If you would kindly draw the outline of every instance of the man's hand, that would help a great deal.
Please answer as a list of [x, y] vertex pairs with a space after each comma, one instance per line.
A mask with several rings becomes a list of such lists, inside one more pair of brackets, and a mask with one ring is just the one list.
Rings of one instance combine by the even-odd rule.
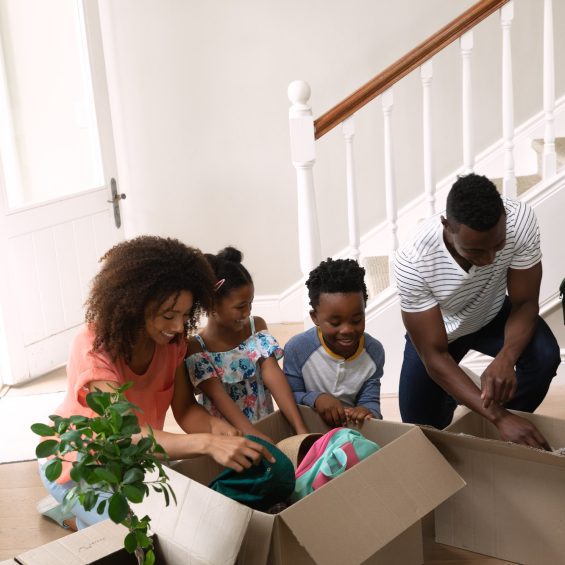
[[321, 393], [315, 401], [314, 408], [316, 412], [318, 412], [326, 424], [332, 427], [338, 427], [345, 426], [347, 422], [347, 418], [344, 407], [340, 401], [328, 393]]
[[503, 405], [514, 397], [517, 386], [517, 382], [514, 364], [503, 357], [499, 355], [490, 363], [481, 376], [481, 398], [484, 408], [488, 409], [492, 404]]
[[358, 427], [362, 426], [365, 420], [373, 418], [373, 414], [369, 409], [364, 406], [357, 406], [353, 408], [345, 408], [345, 413], [347, 418], [347, 422], [354, 425]]
[[494, 422], [500, 434], [502, 440], [551, 451], [551, 448], [546, 440], [536, 427], [530, 421], [504, 410], [504, 414], [499, 419]]

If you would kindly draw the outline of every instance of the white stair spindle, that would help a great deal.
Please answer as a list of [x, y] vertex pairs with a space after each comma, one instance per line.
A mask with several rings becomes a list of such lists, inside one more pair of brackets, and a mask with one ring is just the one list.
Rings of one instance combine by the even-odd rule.
[[555, 133], [554, 124], [555, 91], [554, 80], [555, 73], [554, 58], [553, 0], [544, 0], [544, 36], [543, 40], [544, 44], [543, 51], [543, 92], [545, 123], [544, 142], [542, 172], [544, 181], [550, 178], [556, 173]]
[[420, 67], [420, 73], [422, 85], [423, 105], [423, 160], [424, 186], [427, 205], [427, 216], [430, 217], [435, 214], [435, 205], [436, 201], [435, 192], [435, 184], [433, 166], [432, 133], [431, 84], [433, 73], [432, 61], [430, 59]]
[[[292, 104], [289, 110], [289, 117], [291, 156], [292, 161], [297, 173], [298, 215], [299, 247], [300, 265], [304, 278], [307, 278], [311, 270], [319, 264], [321, 259], [321, 249], [314, 187], [313, 168], [315, 161], [315, 138], [312, 112], [308, 102], [311, 91], [309, 85], [303, 81], [293, 81], [288, 88], [288, 96]], [[305, 288], [304, 301], [304, 319], [305, 327], [312, 327], [311, 319], [310, 321], [307, 293]]]
[[472, 102], [471, 67], [471, 56], [474, 44], [473, 37], [473, 32], [469, 31], [462, 35], [460, 39], [460, 46], [462, 61], [462, 116], [463, 168], [463, 174], [469, 174], [473, 172], [474, 164], [473, 139]]
[[394, 254], [398, 247], [398, 236], [396, 194], [394, 171], [393, 144], [392, 139], [391, 117], [393, 106], [393, 93], [391, 88], [383, 93], [381, 98], [384, 120], [384, 153], [385, 183], [386, 207], [386, 212], [390, 233], [389, 269], [392, 269], [392, 262], [394, 258]]
[[351, 258], [358, 260], [360, 255], [360, 237], [358, 215], [358, 210], [356, 189], [354, 160], [353, 141], [355, 134], [354, 116], [351, 116], [342, 123], [342, 129], [345, 141], [346, 155], [346, 176], [347, 194], [348, 216], [348, 230], [350, 253]]
[[513, 0], [511, 0], [500, 9], [500, 16], [502, 32], [502, 108], [503, 130], [504, 163], [503, 186], [503, 195], [516, 199], [517, 193], [517, 184], [515, 175], [513, 151], [514, 147], [513, 85], [512, 68], [511, 39], [511, 27], [514, 14], [514, 5]]

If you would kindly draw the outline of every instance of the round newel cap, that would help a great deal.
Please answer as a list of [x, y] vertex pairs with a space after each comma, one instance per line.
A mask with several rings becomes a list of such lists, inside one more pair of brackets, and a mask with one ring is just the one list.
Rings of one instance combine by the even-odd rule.
[[311, 90], [309, 84], [302, 80], [295, 80], [289, 84], [288, 89], [288, 97], [291, 102], [295, 105], [306, 106], [311, 94]]

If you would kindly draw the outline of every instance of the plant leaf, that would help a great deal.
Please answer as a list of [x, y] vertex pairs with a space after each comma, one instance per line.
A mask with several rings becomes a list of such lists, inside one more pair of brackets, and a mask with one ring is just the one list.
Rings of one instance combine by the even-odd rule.
[[47, 457], [54, 454], [58, 451], [59, 443], [57, 440], [51, 439], [52, 440], [47, 440], [40, 442], [36, 448], [35, 452], [38, 458], [42, 458]]
[[124, 540], [124, 546], [128, 553], [134, 553], [137, 547], [137, 538], [135, 532], [129, 532], [126, 536]]
[[93, 490], [88, 490], [85, 494], [84, 499], [82, 502], [84, 509], [88, 511], [92, 510], [95, 506], [98, 500], [98, 494]]
[[123, 492], [129, 501], [135, 503], [139, 503], [143, 500], [145, 493], [144, 489], [139, 485], [125, 485], [123, 488]]
[[106, 482], [113, 485], [118, 484], [119, 480], [114, 473], [105, 468], [101, 466], [95, 469], [92, 473], [91, 477], [89, 478], [89, 482]]
[[52, 482], [59, 478], [61, 474], [62, 470], [62, 462], [58, 459], [53, 459], [45, 468], [45, 475], [48, 480]]
[[150, 538], [146, 535], [145, 531], [139, 530], [140, 529], [136, 530], [136, 536], [138, 545], [144, 549], [149, 548], [152, 544], [152, 542]]
[[110, 519], [116, 523], [121, 523], [127, 516], [129, 510], [129, 506], [127, 500], [121, 493], [116, 493], [111, 496], [109, 503], [109, 507], [108, 510]]
[[143, 565], [154, 565], [155, 561], [155, 555], [154, 553], [151, 549], [146, 552], [145, 556], [144, 563]]
[[63, 441], [68, 441], [77, 442], [82, 440], [82, 435], [83, 435], [81, 431], [79, 431], [71, 429], [70, 431], [66, 431], [65, 433], [61, 434], [60, 439]]
[[128, 484], [139, 482], [144, 479], [144, 472], [137, 467], [135, 467], [128, 470], [124, 475], [123, 479], [123, 483]]
[[104, 513], [107, 502], [107, 499], [103, 499], [98, 505], [97, 508], [97, 512], [100, 516], [101, 515]]
[[36, 434], [45, 437], [53, 436], [55, 432], [54, 428], [42, 423], [35, 423], [31, 425], [31, 430]]

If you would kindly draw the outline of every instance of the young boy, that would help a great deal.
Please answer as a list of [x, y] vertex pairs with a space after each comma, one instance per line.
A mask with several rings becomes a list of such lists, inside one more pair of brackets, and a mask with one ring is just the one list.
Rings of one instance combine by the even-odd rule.
[[297, 403], [309, 406], [318, 412], [329, 426], [342, 426], [349, 422], [361, 425], [368, 418], [382, 418], [380, 407], [380, 380], [383, 374], [384, 350], [380, 342], [364, 332], [367, 291], [364, 279], [365, 271], [356, 261], [349, 259], [332, 260], [328, 258], [309, 274], [306, 284], [312, 309], [309, 313], [316, 326], [290, 339], [285, 348], [284, 371], [292, 389]]

